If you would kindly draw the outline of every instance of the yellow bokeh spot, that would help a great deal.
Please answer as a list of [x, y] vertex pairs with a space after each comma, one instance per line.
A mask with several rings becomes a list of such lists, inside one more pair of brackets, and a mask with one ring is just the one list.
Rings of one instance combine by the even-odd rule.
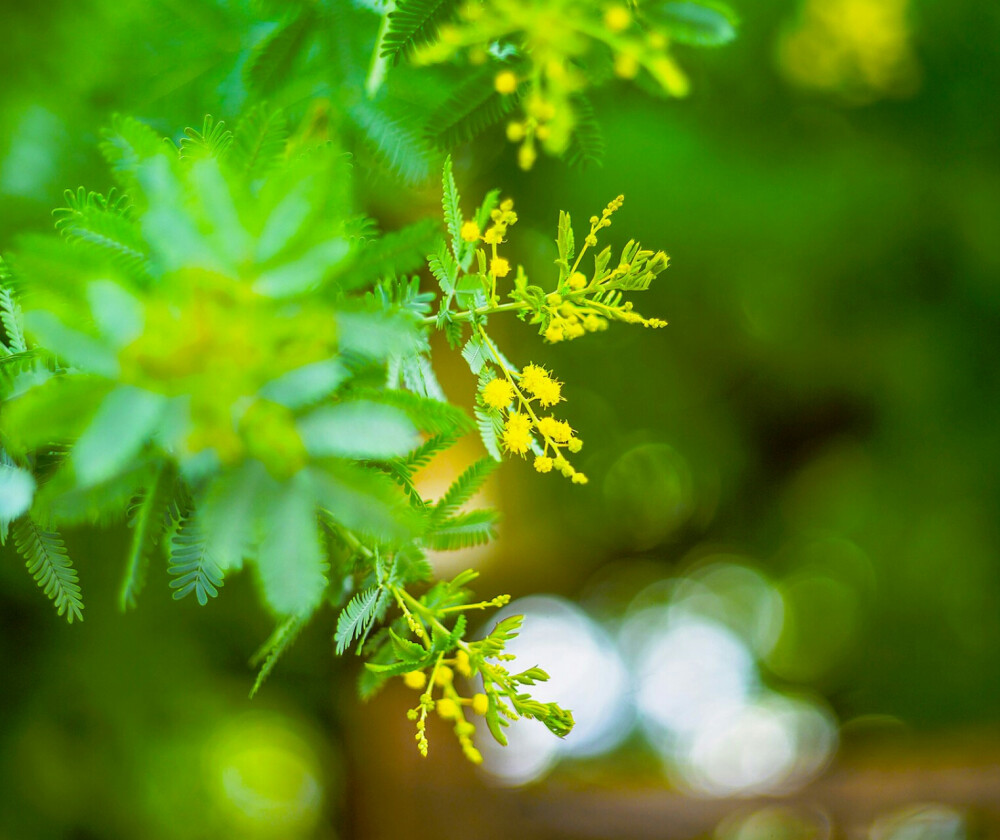
[[620, 5], [616, 5], [607, 9], [604, 16], [604, 22], [607, 28], [613, 32], [619, 32], [627, 28], [632, 23], [632, 17], [628, 9]]
[[507, 70], [497, 74], [494, 80], [494, 86], [497, 92], [504, 95], [508, 95], [514, 93], [518, 85], [517, 75], [511, 71]]

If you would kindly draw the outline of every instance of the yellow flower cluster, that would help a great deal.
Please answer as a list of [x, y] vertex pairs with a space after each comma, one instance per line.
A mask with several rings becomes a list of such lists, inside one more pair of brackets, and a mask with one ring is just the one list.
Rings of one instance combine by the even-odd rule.
[[499, 70], [492, 80], [495, 91], [505, 97], [522, 91], [523, 116], [507, 125], [507, 139], [520, 145], [517, 162], [524, 169], [531, 169], [537, 158], [539, 145], [549, 155], [560, 156], [566, 151], [579, 118], [573, 102], [592, 84], [582, 68], [596, 54], [609, 51], [613, 57], [616, 76], [633, 80], [642, 70], [670, 96], [686, 96], [688, 81], [668, 52], [669, 40], [666, 33], [645, 20], [640, 23], [626, 2], [603, 3], [592, 0], [548, 0], [544, 4], [520, 0], [468, 0], [460, 9], [458, 21], [441, 27], [439, 40], [417, 50], [415, 61], [426, 64], [444, 62], [462, 53], [472, 65], [488, 62], [490, 46], [497, 43], [512, 44], [527, 63], [517, 75], [510, 69]]
[[513, 399], [514, 393], [514, 387], [507, 379], [495, 378], [486, 384], [482, 390], [482, 401], [488, 406], [502, 411], [507, 409]]
[[571, 272], [556, 292], [548, 294], [539, 312], [543, 336], [551, 343], [577, 338], [589, 332], [606, 330], [610, 319], [656, 328], [666, 326], [667, 322], [659, 319], [647, 319], [635, 312], [631, 301], [622, 301], [619, 296], [610, 299], [606, 293], [623, 288], [636, 289], [645, 288], [653, 277], [667, 267], [670, 258], [663, 252], [642, 251], [635, 247], [631, 263], [624, 260], [614, 269], [604, 271], [589, 282], [584, 274], [576, 270], [586, 249], [598, 246], [598, 232], [612, 224], [611, 217], [623, 204], [625, 196], [619, 195], [608, 204], [599, 217], [595, 215], [590, 218], [590, 229]]
[[[475, 725], [466, 718], [463, 710], [466, 706], [476, 715], [485, 716], [489, 709], [489, 699], [484, 693], [475, 693], [470, 698], [460, 695], [454, 684], [455, 672], [468, 679], [473, 675], [469, 655], [463, 650], [458, 650], [453, 659], [443, 660], [433, 669], [430, 687], [427, 675], [421, 670], [405, 673], [402, 678], [407, 687], [422, 692], [418, 705], [408, 711], [408, 717], [416, 723], [417, 731], [415, 737], [422, 755], [427, 756], [428, 746], [426, 735], [426, 717], [429, 711], [436, 711], [439, 717], [451, 722], [464, 754], [468, 760], [475, 764], [482, 763], [482, 755], [474, 745], [472, 738], [475, 732]], [[435, 700], [433, 694], [435, 688], [440, 690], [440, 697]]]
[[500, 207], [491, 211], [491, 219], [492, 223], [483, 236], [484, 241], [488, 244], [495, 246], [501, 244], [505, 239], [508, 227], [516, 223], [518, 218], [513, 209], [513, 200], [507, 199], [501, 202]]
[[[562, 383], [552, 378], [549, 372], [537, 365], [529, 364], [521, 372], [518, 386], [509, 378], [496, 378], [484, 385], [480, 396], [484, 404], [507, 415], [501, 437], [506, 452], [524, 457], [532, 448], [537, 436], [542, 441], [542, 452], [534, 459], [534, 467], [538, 472], [545, 473], [556, 470], [576, 483], [587, 483], [587, 477], [572, 466], [562, 454], [562, 449], [574, 454], [582, 449], [582, 442], [574, 433], [569, 424], [550, 415], [539, 417], [534, 408], [550, 408], [562, 400]], [[511, 411], [511, 402], [516, 402], [516, 407]]]

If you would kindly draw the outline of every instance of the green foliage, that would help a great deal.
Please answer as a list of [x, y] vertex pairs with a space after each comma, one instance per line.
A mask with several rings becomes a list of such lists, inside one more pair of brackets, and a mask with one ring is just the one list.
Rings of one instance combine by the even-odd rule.
[[493, 77], [496, 72], [495, 68], [485, 67], [470, 75], [432, 114], [427, 123], [428, 136], [442, 149], [449, 150], [462, 144], [470, 142], [507, 118], [517, 107], [520, 98], [517, 94], [504, 95], [497, 92], [493, 84]]
[[208, 555], [205, 549], [204, 539], [197, 525], [193, 515], [189, 513], [179, 524], [171, 542], [170, 559], [168, 571], [174, 578], [170, 583], [174, 599], [181, 599], [194, 592], [200, 605], [205, 606], [210, 598], [217, 597], [219, 588], [223, 585], [223, 571]]
[[728, 43], [736, 38], [739, 19], [735, 12], [726, 4], [709, 0], [700, 0], [696, 2], [668, 2], [651, 5], [650, 16], [664, 24], [674, 41], [695, 46], [717, 47]]
[[394, 9], [388, 16], [388, 27], [382, 42], [382, 56], [397, 61], [405, 55], [410, 53], [419, 46], [433, 40], [441, 23], [453, 14], [456, 4], [455, 0], [396, 0]]
[[495, 511], [488, 509], [459, 513], [433, 525], [428, 532], [429, 546], [435, 550], [446, 551], [464, 549], [485, 544], [495, 538], [495, 524], [498, 516]]
[[149, 486], [144, 489], [134, 503], [131, 514], [132, 543], [127, 557], [125, 574], [120, 592], [119, 601], [122, 610], [136, 607], [138, 596], [145, 584], [148, 565], [170, 523], [170, 515], [175, 504], [173, 482], [166, 466], [160, 465]]
[[432, 521], [440, 521], [450, 516], [462, 505], [468, 501], [478, 492], [497, 466], [496, 460], [490, 459], [482, 459], [469, 466], [451, 485], [434, 508], [432, 515]]
[[[507, 118], [532, 89], [501, 90], [492, 58], [472, 75], [418, 72], [401, 61], [437, 44], [441, 24], [456, 17], [452, 0], [399, 0], [386, 17], [367, 78], [358, 72], [358, 41], [376, 33], [360, 10], [302, 3], [283, 10], [243, 52], [243, 76], [252, 104], [232, 121], [208, 115], [173, 143], [136, 118], [115, 116], [99, 145], [123, 193], [75, 190], [55, 213], [56, 238], [26, 237], [15, 250], [16, 274], [0, 261], [1, 395], [0, 538], [10, 529], [35, 578], [69, 620], [82, 618], [78, 579], [54, 526], [127, 520], [132, 533], [120, 593], [121, 609], [135, 608], [153, 562], [164, 549], [173, 598], [216, 599], [227, 577], [249, 571], [278, 627], [253, 660], [261, 666], [252, 695], [323, 603], [342, 604], [341, 593], [356, 592], [340, 612], [334, 639], [338, 655], [353, 645], [366, 659], [364, 694], [396, 675], [431, 684], [412, 716], [422, 721], [435, 702], [460, 709], [458, 687], [445, 673], [483, 681], [473, 704], [495, 733], [516, 716], [536, 717], [562, 736], [572, 723], [569, 712], [533, 701], [522, 689], [545, 676], [538, 668], [512, 675], [502, 665], [508, 628], [470, 642], [467, 611], [504, 606], [507, 596], [473, 603], [467, 573], [412, 594], [433, 575], [427, 552], [479, 547], [494, 538], [498, 516], [492, 509], [465, 509], [504, 455], [570, 446], [570, 437], [522, 446], [510, 434], [508, 408], [484, 391], [528, 375], [509, 362], [488, 331], [490, 316], [511, 311], [538, 324], [546, 338], [554, 316], [551, 295], [512, 268], [498, 250], [517, 215], [490, 190], [470, 216], [464, 213], [451, 157], [442, 165], [442, 223], [428, 218], [383, 234], [355, 206], [357, 169], [414, 184], [427, 182], [440, 161], [437, 149], [460, 145]], [[560, 274], [555, 290], [578, 304], [625, 312], [622, 293], [645, 289], [660, 263], [630, 242], [621, 258], [629, 267], [607, 270], [604, 251], [587, 290], [566, 289], [575, 268], [568, 215], [560, 225]], [[447, 399], [434, 373], [431, 334], [438, 329], [463, 353], [477, 387], [473, 421]], [[477, 427], [489, 455], [463, 470], [436, 503], [419, 491], [419, 471]], [[574, 157], [597, 157], [599, 132], [587, 102], [576, 103]], [[451, 711], [465, 755], [478, 761], [468, 722]], [[321, 87], [331, 91], [331, 102], [280, 108]], [[513, 40], [496, 46], [503, 68], [513, 73]], [[440, 295], [421, 286], [424, 269], [436, 282]], [[337, 98], [363, 86], [366, 95]]]
[[65, 614], [68, 622], [82, 621], [83, 604], [78, 576], [66, 551], [64, 542], [57, 534], [42, 527], [30, 516], [24, 516], [13, 525], [13, 540], [18, 551], [25, 560], [28, 571], [48, 598], [52, 600], [60, 616]]
[[355, 640], [359, 640], [359, 653], [380, 612], [384, 610], [387, 593], [383, 587], [377, 585], [355, 595], [339, 615], [334, 639], [338, 656], [342, 654]]
[[277, 25], [256, 49], [246, 65], [245, 78], [250, 87], [266, 95], [276, 92], [289, 79], [300, 56], [304, 51], [317, 25], [317, 21], [310, 7], [299, 7], [289, 19]]
[[251, 660], [251, 666], [260, 666], [259, 671], [249, 695], [251, 699], [256, 695], [271, 672], [281, 657], [297, 638], [308, 621], [308, 617], [293, 615], [278, 626], [269, 638], [254, 655]]
[[67, 206], [54, 211], [56, 227], [68, 240], [108, 253], [115, 263], [128, 272], [141, 276], [145, 275], [147, 258], [142, 241], [130, 219], [130, 202], [126, 196], [117, 194], [112, 188], [107, 197], [80, 187], [76, 192], [66, 191], [65, 195]]
[[251, 182], [264, 177], [274, 168], [279, 166], [285, 153], [288, 136], [287, 119], [282, 111], [261, 103], [250, 110], [242, 117], [236, 129], [234, 143], [230, 153], [230, 164]]

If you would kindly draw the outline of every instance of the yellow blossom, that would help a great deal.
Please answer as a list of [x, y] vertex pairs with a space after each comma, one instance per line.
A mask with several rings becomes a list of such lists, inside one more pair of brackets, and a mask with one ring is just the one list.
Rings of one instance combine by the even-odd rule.
[[580, 272], [574, 272], [568, 279], [568, 284], [572, 290], [578, 290], [583, 289], [587, 284], [586, 276]]
[[453, 700], [446, 698], [442, 698], [436, 702], [435, 708], [440, 717], [447, 719], [454, 718], [458, 713], [458, 706]]
[[489, 707], [489, 703], [487, 695], [482, 693], [477, 693], [472, 698], [472, 708], [474, 713], [482, 716], [486, 714]]
[[522, 369], [521, 378], [521, 383], [523, 387], [530, 392], [534, 393], [535, 388], [543, 381], [549, 378], [548, 372], [543, 368], [537, 365], [529, 364]]
[[487, 244], [494, 245], [501, 244], [503, 241], [503, 235], [505, 230], [495, 225], [488, 229], [484, 235], [484, 240]]
[[489, 407], [501, 410], [505, 409], [509, 406], [514, 394], [513, 386], [505, 379], [495, 378], [485, 385], [482, 391], [482, 400]]
[[478, 225], [475, 221], [470, 220], [463, 223], [460, 230], [460, 236], [463, 241], [472, 243], [477, 241], [479, 238], [481, 233]]
[[443, 686], [450, 684], [453, 680], [453, 670], [447, 666], [441, 666], [437, 671], [435, 677], [436, 685]]
[[584, 484], [588, 483], [588, 479], [586, 475], [579, 472], [577, 472], [572, 475], [572, 482], [578, 484]]
[[547, 340], [552, 343], [556, 343], [564, 339], [564, 334], [563, 330], [558, 324], [552, 323], [546, 330], [544, 335]]
[[511, 142], [519, 142], [524, 139], [526, 132], [524, 124], [516, 121], [508, 124], [506, 130], [507, 139]]
[[538, 422], [538, 428], [539, 432], [557, 443], [567, 443], [572, 436], [572, 430], [568, 423], [557, 420], [552, 416], [541, 418]]
[[468, 654], [463, 650], [458, 650], [455, 656], [455, 668], [464, 677], [470, 677], [472, 672]]
[[500, 257], [496, 257], [491, 260], [490, 270], [493, 275], [498, 278], [504, 278], [510, 271], [510, 263], [504, 258]]
[[582, 448], [583, 444], [579, 438], [573, 437], [568, 441], [567, 447], [571, 453], [575, 453], [579, 452]]
[[517, 88], [518, 82], [516, 74], [509, 70], [505, 70], [497, 74], [494, 81], [494, 85], [497, 92], [505, 95], [510, 94], [515, 92]]
[[422, 671], [412, 671], [403, 675], [404, 682], [410, 689], [420, 690], [424, 688], [427, 681], [426, 674]]
[[518, 164], [521, 169], [528, 170], [532, 168], [537, 157], [537, 153], [532, 145], [525, 144], [521, 146], [518, 152]]
[[561, 383], [552, 379], [544, 369], [535, 365], [527, 365], [521, 374], [521, 385], [533, 396], [538, 399], [540, 404], [544, 407], [551, 407], [561, 400]]
[[553, 467], [553, 460], [551, 457], [540, 455], [535, 458], [534, 465], [535, 470], [541, 473], [547, 473], [551, 471]]
[[509, 452], [523, 456], [530, 448], [532, 439], [530, 434], [531, 422], [527, 416], [519, 413], [510, 414], [503, 435], [504, 445]]

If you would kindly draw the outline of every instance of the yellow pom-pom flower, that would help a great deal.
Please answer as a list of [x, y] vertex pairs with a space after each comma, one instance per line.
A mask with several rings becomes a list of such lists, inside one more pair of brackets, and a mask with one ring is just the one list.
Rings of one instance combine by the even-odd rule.
[[572, 436], [572, 430], [568, 423], [558, 420], [550, 416], [539, 419], [538, 428], [539, 432], [557, 443], [568, 443]]
[[501, 257], [496, 257], [491, 260], [490, 271], [495, 277], [502, 278], [508, 275], [510, 271], [510, 266], [509, 261]]
[[416, 690], [422, 690], [426, 685], [427, 679], [426, 674], [422, 671], [411, 671], [402, 676], [407, 687]]
[[521, 376], [521, 384], [528, 391], [532, 392], [541, 380], [548, 379], [549, 375], [545, 369], [537, 365], [529, 364], [523, 370]]
[[471, 243], [479, 240], [481, 233], [478, 224], [474, 221], [470, 220], [463, 223], [460, 230], [460, 236], [463, 241]]
[[531, 421], [527, 416], [519, 413], [509, 415], [503, 434], [504, 446], [509, 452], [523, 456], [530, 449], [532, 438], [530, 433]]
[[535, 458], [534, 465], [535, 470], [541, 473], [547, 473], [551, 471], [553, 467], [553, 460], [550, 456], [540, 455]]
[[522, 373], [521, 380], [522, 385], [533, 397], [537, 398], [543, 407], [551, 407], [561, 400], [561, 383], [551, 378], [547, 371], [536, 365], [527, 365]]
[[504, 410], [509, 406], [514, 394], [513, 386], [505, 379], [496, 378], [487, 383], [481, 392], [483, 403], [489, 407], [500, 410]]
[[447, 719], [454, 719], [458, 713], [458, 706], [453, 700], [446, 698], [442, 698], [436, 702], [435, 708], [440, 717]]
[[482, 693], [477, 693], [472, 698], [472, 708], [474, 713], [481, 716], [485, 715], [487, 713], [489, 706], [489, 701], [487, 695]]

